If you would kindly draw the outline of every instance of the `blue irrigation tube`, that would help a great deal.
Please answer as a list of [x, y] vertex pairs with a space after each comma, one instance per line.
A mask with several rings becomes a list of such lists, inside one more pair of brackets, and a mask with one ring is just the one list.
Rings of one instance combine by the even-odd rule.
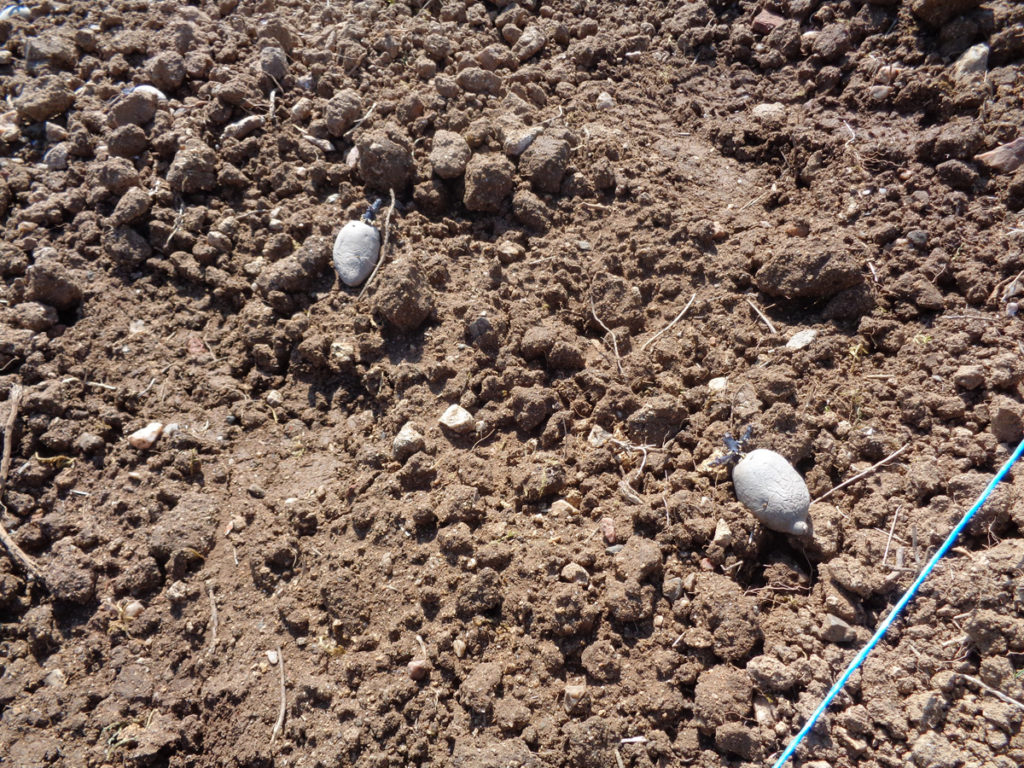
[[940, 560], [953, 545], [959, 535], [1024, 452], [1024, 440], [1022, 440], [1012, 455], [993, 478], [974, 504], [966, 513], [882, 623], [868, 643], [857, 655], [831, 689], [800, 731], [795, 736], [771, 768], [782, 768], [813, 728], [823, 713], [886, 633], [895, 620], [914, 596]]

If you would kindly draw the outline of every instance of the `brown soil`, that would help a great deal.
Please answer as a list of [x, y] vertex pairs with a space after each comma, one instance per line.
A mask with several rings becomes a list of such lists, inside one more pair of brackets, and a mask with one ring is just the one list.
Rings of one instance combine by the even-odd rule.
[[[43, 0], [0, 24], [0, 91], [11, 110], [0, 118], [1, 399], [23, 385], [1, 522], [45, 574], [41, 584], [0, 556], [0, 764], [15, 766], [415, 766], [625, 768], [764, 764], [782, 748], [1021, 437], [1024, 347], [1014, 291], [1021, 291], [1024, 171], [997, 172], [974, 157], [1017, 137], [1024, 122], [1024, 6], [1005, 0], [538, 1], [374, 0], [84, 3]], [[1024, 764], [1022, 710], [979, 685], [1024, 699], [1024, 499], [1014, 479], [1005, 483], [798, 754], [802, 766], [1016, 766]], [[754, 445], [780, 451], [801, 471], [815, 497], [909, 443], [896, 461], [812, 507], [813, 541], [766, 531], [735, 499], [726, 472], [705, 462], [750, 424]], [[329, 261], [333, 236], [373, 200], [395, 192], [388, 257], [367, 290], [339, 288]], [[987, 72], [962, 74], [953, 63], [973, 44], [989, 44]], [[127, 437], [152, 421], [170, 425], [149, 450], [132, 447]], [[465, 433], [438, 425], [452, 404], [473, 416]], [[805, 347], [786, 344], [807, 329], [817, 333]]]

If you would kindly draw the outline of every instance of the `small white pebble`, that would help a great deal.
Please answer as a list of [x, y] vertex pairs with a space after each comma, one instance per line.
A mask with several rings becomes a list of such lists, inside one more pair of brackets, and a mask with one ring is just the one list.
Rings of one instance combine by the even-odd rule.
[[442, 426], [457, 434], [468, 434], [474, 431], [476, 426], [476, 420], [467, 410], [456, 404], [452, 404], [440, 417], [439, 422]]
[[804, 329], [794, 334], [785, 345], [789, 349], [802, 349], [808, 346], [815, 338], [818, 332], [814, 329]]
[[276, 666], [279, 661], [279, 656], [276, 650], [266, 650], [266, 656], [270, 664]]
[[593, 447], [601, 447], [612, 437], [611, 433], [599, 426], [595, 425], [591, 430], [587, 439], [588, 444]]
[[467, 644], [462, 638], [456, 638], [453, 642], [452, 646], [454, 654], [460, 659], [464, 657], [467, 650]]
[[130, 602], [125, 606], [123, 611], [126, 618], [130, 620], [137, 618], [144, 610], [144, 606], [138, 599]]
[[728, 548], [733, 542], [733, 535], [731, 529], [724, 519], [720, 519], [717, 524], [713, 539], [713, 543], [723, 548]]
[[153, 446], [164, 430], [164, 425], [160, 422], [151, 422], [144, 427], [134, 432], [128, 437], [128, 441], [131, 446], [139, 450], [147, 450]]

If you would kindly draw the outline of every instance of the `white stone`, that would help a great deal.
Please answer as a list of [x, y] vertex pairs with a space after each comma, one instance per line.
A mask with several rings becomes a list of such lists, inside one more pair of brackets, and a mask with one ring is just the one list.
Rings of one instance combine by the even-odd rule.
[[163, 423], [159, 422], [151, 422], [144, 427], [134, 432], [128, 437], [128, 441], [131, 446], [139, 450], [147, 450], [152, 447], [163, 431], [164, 427]]
[[819, 332], [815, 329], [804, 329], [794, 334], [787, 342], [785, 346], [791, 349], [802, 349], [808, 346], [816, 337]]
[[615, 99], [607, 92], [601, 92], [597, 97], [595, 105], [597, 109], [604, 110], [609, 110], [615, 107], [616, 103]]
[[353, 345], [340, 341], [336, 341], [331, 343], [330, 352], [330, 359], [333, 364], [338, 367], [345, 367], [356, 363], [356, 351]]
[[457, 434], [468, 434], [474, 431], [477, 423], [476, 420], [467, 410], [456, 404], [452, 404], [440, 417], [439, 422], [442, 426]]
[[707, 387], [712, 391], [722, 391], [726, 389], [728, 385], [728, 381], [727, 377], [715, 377], [708, 381]]
[[420, 433], [412, 422], [407, 422], [400, 430], [394, 439], [392, 447], [393, 457], [399, 461], [404, 461], [410, 456], [424, 448], [424, 436]]
[[775, 719], [773, 709], [767, 698], [760, 694], [755, 694], [753, 701], [753, 705], [755, 718], [759, 725], [763, 727], [773, 727]]
[[272, 407], [277, 407], [283, 404], [284, 400], [283, 396], [280, 391], [273, 389], [266, 392], [264, 398], [268, 405]]
[[279, 653], [275, 650], [268, 650], [265, 652], [268, 660], [270, 664], [276, 666], [279, 661]]
[[713, 539], [713, 543], [723, 548], [729, 547], [733, 542], [733, 535], [731, 530], [725, 520], [720, 519], [717, 524]]
[[44, 155], [43, 160], [48, 169], [56, 171], [66, 169], [68, 165], [68, 161], [70, 153], [70, 145], [64, 141], [51, 147]]
[[125, 605], [123, 612], [125, 617], [130, 620], [137, 618], [144, 610], [144, 606], [139, 600], [134, 600]]
[[954, 80], [960, 81], [982, 76], [988, 71], [989, 46], [984, 43], [979, 43], [966, 50], [953, 65], [952, 72]]
[[524, 127], [520, 128], [509, 128], [503, 134], [503, 147], [507, 156], [511, 158], [517, 158], [525, 152], [531, 145], [542, 130], [536, 127], [529, 128]]
[[612, 438], [612, 434], [596, 424], [591, 430], [587, 439], [588, 444], [593, 447], [602, 447], [608, 440]]
[[223, 132], [224, 136], [230, 138], [241, 139], [246, 137], [263, 126], [264, 120], [261, 115], [250, 115], [226, 126]]
[[313, 103], [309, 98], [303, 97], [292, 107], [291, 112], [292, 119], [298, 122], [304, 122], [311, 116], [313, 109]]

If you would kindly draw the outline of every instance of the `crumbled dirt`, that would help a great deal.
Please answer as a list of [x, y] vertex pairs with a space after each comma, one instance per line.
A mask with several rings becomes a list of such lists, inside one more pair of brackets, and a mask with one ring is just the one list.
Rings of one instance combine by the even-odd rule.
[[[1024, 361], [1021, 320], [1024, 172], [974, 158], [1019, 137], [1024, 120], [1024, 6], [1005, 0], [689, 0], [380, 1], [40, 2], [0, 20], [0, 217], [0, 424], [6, 423], [15, 386], [22, 385], [1, 522], [46, 576], [36, 584], [6, 555], [0, 558], [0, 763], [16, 766], [551, 766], [555, 768], [758, 765], [778, 754], [1022, 436]], [[989, 692], [1024, 699], [1024, 505], [1018, 471], [997, 492], [797, 755], [797, 764], [874, 767], [1024, 765], [1021, 709]], [[768, 532], [735, 500], [726, 470], [707, 463], [750, 424], [753, 445], [785, 454], [817, 497], [906, 445], [897, 460], [811, 507], [813, 541]], [[380, 196], [382, 229], [393, 192], [388, 254], [369, 287], [340, 287], [329, 264], [333, 237]], [[127, 437], [153, 421], [166, 425], [151, 449], [132, 448]]]

